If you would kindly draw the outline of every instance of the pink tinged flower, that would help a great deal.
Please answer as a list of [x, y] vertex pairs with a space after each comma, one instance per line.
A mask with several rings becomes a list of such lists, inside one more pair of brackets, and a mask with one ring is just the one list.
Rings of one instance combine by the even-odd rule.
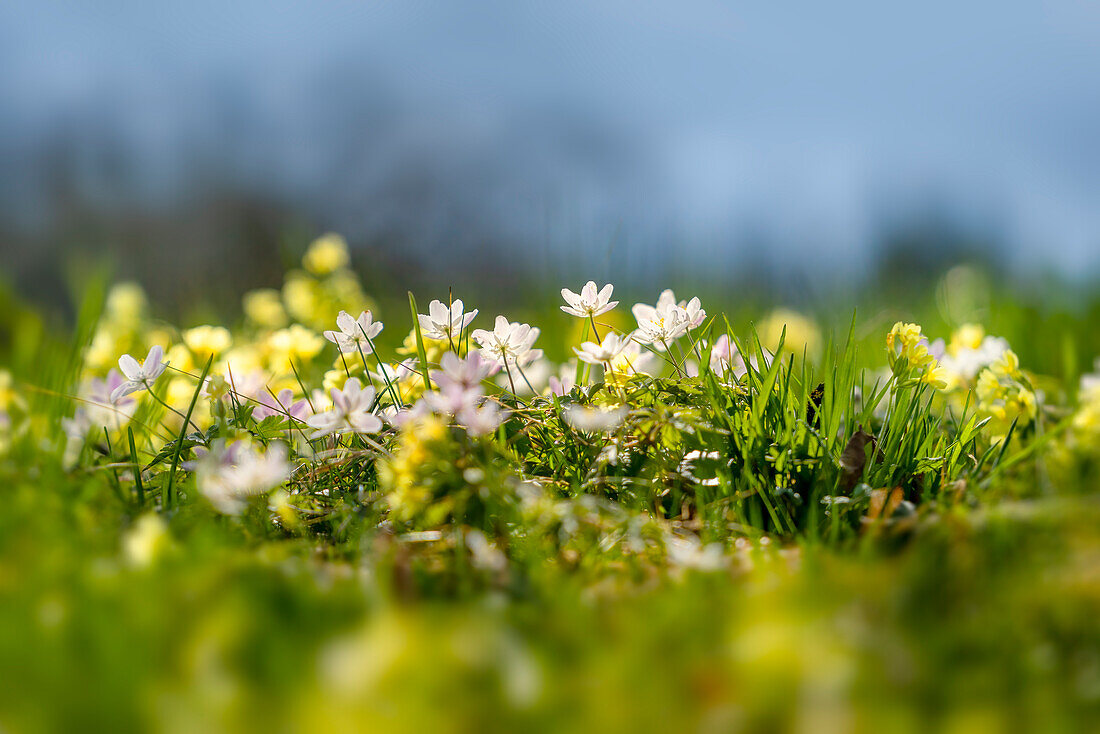
[[579, 360], [592, 364], [601, 364], [609, 362], [622, 353], [631, 342], [630, 336], [620, 337], [614, 333], [608, 333], [599, 345], [593, 342], [584, 342], [579, 349], [573, 349]]
[[610, 300], [613, 292], [613, 284], [607, 284], [598, 290], [594, 281], [589, 281], [583, 287], [579, 294], [567, 289], [562, 289], [561, 294], [568, 305], [560, 307], [563, 312], [582, 318], [595, 317], [613, 309], [619, 302]]
[[408, 422], [419, 419], [431, 414], [433, 412], [430, 405], [422, 399], [411, 407], [407, 408], [401, 408], [391, 405], [384, 406], [381, 410], [384, 416], [389, 423], [395, 427], [400, 428], [404, 426]]
[[286, 387], [274, 396], [266, 390], [252, 398], [256, 404], [252, 415], [257, 420], [262, 420], [273, 415], [292, 418], [301, 421], [305, 421], [311, 413], [308, 401], [303, 399], [294, 402], [292, 389]]
[[743, 359], [727, 334], [721, 334], [716, 340], [711, 350], [709, 363], [711, 371], [718, 375], [723, 376], [732, 371], [734, 375], [739, 376], [745, 373], [745, 365]]
[[361, 352], [365, 355], [373, 352], [371, 341], [385, 328], [382, 322], [373, 320], [372, 313], [368, 310], [362, 312], [358, 317], [353, 319], [346, 311], [340, 311], [336, 320], [339, 331], [326, 331], [322, 334], [327, 340], [336, 344], [342, 353]]
[[121, 398], [132, 393], [149, 388], [167, 367], [167, 363], [162, 362], [163, 354], [163, 348], [159, 345], [154, 345], [150, 350], [144, 362], [140, 363], [128, 353], [119, 358], [119, 367], [126, 380], [116, 387], [110, 395], [110, 402], [116, 402]]
[[333, 406], [331, 410], [308, 417], [306, 423], [315, 430], [311, 438], [318, 438], [330, 435], [347, 433], [366, 434], [377, 433], [382, 427], [382, 420], [372, 411], [375, 395], [374, 387], [363, 388], [357, 377], [347, 380], [343, 390], [335, 389], [331, 391]]
[[495, 402], [486, 401], [479, 405], [469, 405], [463, 408], [455, 414], [456, 423], [465, 427], [467, 434], [471, 436], [481, 436], [493, 433], [500, 426], [507, 415]]
[[550, 376], [548, 381], [550, 393], [555, 396], [562, 397], [572, 390], [575, 385], [575, 379], [573, 375], [563, 375], [559, 378], [558, 376]]
[[455, 385], [449, 385], [437, 392], [429, 392], [424, 395], [420, 402], [430, 408], [433, 412], [444, 415], [456, 415], [466, 409], [474, 407], [482, 401], [484, 397], [480, 390], [468, 390]]
[[686, 312], [688, 327], [690, 329], [695, 329], [701, 326], [706, 318], [706, 311], [702, 309], [699, 297], [694, 297], [685, 304], [679, 306]]
[[428, 315], [418, 314], [418, 319], [422, 335], [425, 338], [443, 341], [458, 338], [469, 325], [478, 313], [477, 308], [467, 313], [463, 312], [464, 305], [461, 299], [457, 299], [449, 307], [438, 300], [433, 300], [429, 305], [429, 311]]
[[491, 374], [493, 364], [483, 360], [480, 352], [472, 352], [464, 359], [451, 352], [447, 352], [442, 357], [439, 370], [430, 373], [431, 380], [443, 391], [451, 387], [457, 387], [463, 390], [482, 391], [482, 382]]

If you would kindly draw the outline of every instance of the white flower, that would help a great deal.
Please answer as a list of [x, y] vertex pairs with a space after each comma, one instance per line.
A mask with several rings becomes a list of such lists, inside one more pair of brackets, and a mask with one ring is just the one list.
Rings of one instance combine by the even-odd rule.
[[329, 435], [351, 432], [361, 434], [377, 433], [382, 427], [382, 420], [371, 411], [375, 396], [375, 389], [370, 386], [363, 388], [357, 378], [350, 378], [346, 383], [343, 390], [333, 389], [331, 395], [333, 406], [331, 410], [309, 417], [306, 422], [314, 431], [312, 438], [317, 438]]
[[699, 297], [694, 297], [685, 304], [681, 303], [680, 307], [686, 311], [689, 329], [694, 329], [701, 326], [706, 317], [706, 311], [702, 309]]
[[567, 424], [577, 430], [587, 432], [598, 432], [609, 431], [621, 425], [628, 412], [627, 406], [621, 406], [612, 409], [606, 408], [588, 407], [574, 404], [566, 407], [563, 411], [563, 416]]
[[[636, 319], [639, 327], [633, 337], [642, 344], [653, 344], [658, 350], [663, 350], [668, 342], [686, 334], [690, 327], [688, 312], [679, 306], [669, 298], [662, 298], [655, 307], [640, 303], [632, 306], [632, 312]], [[671, 294], [671, 290], [664, 293]]]
[[238, 441], [227, 448], [220, 441], [209, 451], [196, 447], [200, 459], [187, 465], [196, 471], [197, 483], [200, 492], [210, 500], [218, 510], [226, 514], [238, 514], [245, 508], [247, 497], [261, 494], [285, 482], [290, 472], [286, 447], [280, 443], [272, 444], [264, 453], [248, 441]]
[[372, 314], [369, 310], [361, 312], [357, 319], [353, 319], [346, 311], [340, 311], [336, 320], [339, 331], [326, 331], [322, 334], [327, 340], [336, 344], [341, 352], [346, 353], [361, 351], [364, 355], [372, 353], [371, 341], [383, 330], [383, 322], [374, 322]]
[[538, 328], [516, 322], [510, 322], [503, 316], [497, 316], [493, 331], [480, 329], [473, 332], [472, 336], [479, 345], [483, 356], [491, 360], [498, 368], [506, 366], [509, 362], [522, 366], [542, 356], [542, 350], [532, 348], [540, 332]]
[[[969, 381], [974, 379], [981, 370], [997, 361], [1010, 348], [1006, 339], [993, 336], [985, 336], [977, 348], [970, 348], [964, 347], [957, 350], [955, 354], [946, 353], [939, 357], [939, 363], [949, 374], [957, 376], [962, 381]], [[938, 340], [929, 350], [934, 354], [941, 348]]]
[[459, 337], [464, 329], [471, 323], [478, 313], [477, 309], [463, 314], [464, 303], [460, 299], [454, 301], [450, 307], [438, 300], [430, 301], [428, 315], [417, 314], [423, 338], [445, 341]]
[[630, 336], [620, 337], [613, 332], [606, 335], [600, 344], [592, 342], [584, 342], [579, 349], [573, 348], [580, 360], [592, 364], [603, 364], [611, 361], [624, 351], [631, 342]]
[[169, 364], [162, 362], [163, 354], [163, 348], [159, 345], [154, 345], [150, 350], [144, 362], [139, 364], [135, 358], [128, 354], [124, 354], [119, 360], [118, 364], [122, 374], [126, 377], [126, 381], [113, 390], [110, 397], [112, 404], [118, 402], [120, 398], [135, 392], [149, 388], [164, 371]]
[[657, 310], [662, 310], [674, 305], [683, 310], [690, 330], [701, 326], [706, 317], [706, 312], [701, 307], [701, 303], [699, 297], [694, 297], [688, 301], [677, 301], [674, 292], [670, 289], [665, 289], [659, 296], [657, 304]]
[[680, 568], [702, 571], [714, 571], [722, 569], [726, 564], [726, 558], [721, 543], [711, 543], [704, 546], [696, 536], [680, 537], [669, 534], [665, 538], [667, 557], [670, 565]]
[[597, 291], [597, 287], [594, 281], [588, 281], [583, 287], [579, 295], [568, 289], [562, 289], [561, 293], [568, 305], [560, 307], [563, 312], [582, 318], [595, 317], [613, 309], [619, 301], [610, 301], [613, 290], [613, 284], [607, 284]]

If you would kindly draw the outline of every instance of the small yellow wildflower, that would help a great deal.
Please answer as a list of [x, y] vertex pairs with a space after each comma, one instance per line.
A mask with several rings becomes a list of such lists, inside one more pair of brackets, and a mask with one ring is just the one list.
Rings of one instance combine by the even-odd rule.
[[216, 401], [225, 398], [230, 392], [232, 388], [229, 381], [224, 375], [216, 374], [209, 378], [204, 389], [204, 394], [209, 398]]
[[106, 316], [112, 321], [131, 328], [137, 325], [143, 316], [147, 308], [147, 300], [143, 289], [138, 284], [131, 282], [116, 284], [109, 291], [106, 302]]
[[304, 273], [299, 271], [288, 275], [282, 290], [282, 296], [286, 309], [293, 318], [304, 323], [314, 324], [322, 322], [323, 312], [321, 306], [322, 296], [319, 283]]
[[0, 369], [0, 411], [9, 412], [12, 408], [25, 409], [25, 404], [20, 394], [15, 390], [13, 377], [9, 371]]
[[241, 377], [249, 373], [261, 371], [263, 367], [263, 356], [261, 347], [253, 343], [239, 345], [226, 352], [219, 366], [224, 368], [229, 373], [236, 377]]
[[992, 364], [990, 368], [998, 377], [1019, 378], [1021, 375], [1018, 356], [1011, 350], [1006, 350], [999, 359]]
[[195, 358], [195, 362], [204, 366], [211, 356], [217, 357], [227, 350], [232, 345], [232, 339], [229, 331], [225, 327], [206, 325], [201, 325], [183, 332], [182, 339]]
[[320, 336], [303, 326], [295, 324], [287, 328], [273, 332], [266, 341], [266, 346], [269, 352], [269, 363], [272, 369], [282, 372], [292, 371], [291, 362], [295, 364], [311, 360], [321, 351], [325, 342]]
[[780, 340], [786, 330], [783, 348], [785, 352], [801, 355], [804, 351], [812, 355], [819, 350], [821, 343], [821, 335], [818, 326], [803, 314], [787, 308], [779, 308], [770, 313], [759, 325], [758, 332], [762, 345], [774, 353], [778, 349]]
[[95, 373], [105, 373], [116, 364], [119, 354], [123, 353], [127, 348], [124, 341], [107, 325], [101, 325], [96, 331], [84, 356], [84, 364], [87, 369]]
[[999, 359], [979, 374], [976, 387], [979, 411], [992, 419], [989, 429], [999, 435], [1006, 433], [1012, 422], [1016, 421], [1018, 427], [1025, 427], [1037, 417], [1037, 404], [1035, 395], [1020, 369], [1017, 355], [1009, 349]]
[[318, 276], [325, 276], [347, 266], [349, 262], [347, 245], [343, 237], [329, 232], [313, 242], [308, 249], [303, 258], [303, 265], [307, 271]]
[[950, 342], [947, 348], [947, 352], [953, 356], [957, 356], [964, 350], [975, 350], [980, 347], [985, 336], [985, 328], [979, 324], [969, 323], [965, 323], [956, 329], [952, 334]]
[[913, 323], [897, 322], [888, 334], [886, 340], [891, 369], [897, 377], [914, 377], [920, 381], [938, 389], [943, 389], [947, 384], [947, 372], [938, 363], [935, 357], [930, 353], [927, 341], [924, 337], [920, 325]]
[[[450, 344], [446, 341], [422, 338], [424, 346], [426, 358], [429, 363], [438, 363], [442, 356], [449, 348]], [[414, 328], [404, 339], [401, 346], [396, 350], [399, 355], [406, 356], [416, 357], [418, 354], [416, 339], [416, 332]]]
[[448, 437], [447, 424], [436, 415], [428, 415], [411, 420], [402, 427], [393, 456], [381, 466], [381, 482], [387, 493], [387, 502], [397, 518], [408, 521], [428, 511], [435, 494], [434, 483], [446, 474], [437, 468], [439, 462], [446, 463], [450, 449], [446, 445]]
[[280, 293], [273, 289], [257, 289], [246, 294], [243, 299], [243, 307], [246, 317], [253, 323], [261, 327], [275, 329], [285, 326], [287, 322], [287, 314], [281, 299]]
[[140, 568], [148, 567], [155, 563], [171, 545], [171, 538], [166, 525], [162, 519], [156, 514], [146, 514], [139, 518], [123, 537], [122, 542], [123, 554], [130, 565]]
[[[164, 360], [175, 370], [182, 372], [192, 372], [195, 370], [196, 362], [190, 349], [184, 344], [175, 344], [167, 350]], [[204, 360], [201, 366], [205, 366]]]

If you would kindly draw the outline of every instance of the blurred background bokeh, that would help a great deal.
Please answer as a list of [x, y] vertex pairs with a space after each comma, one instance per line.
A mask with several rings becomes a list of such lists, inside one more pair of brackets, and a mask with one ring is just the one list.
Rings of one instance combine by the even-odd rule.
[[638, 289], [686, 283], [703, 288], [766, 290], [787, 301], [885, 276], [899, 282], [964, 259], [1007, 273], [1090, 281], [1100, 260], [1100, 5], [1082, 0], [896, 4], [872, 2], [721, 3], [715, 0], [522, 3], [506, 0], [363, 2], [59, 0], [11, 0], [0, 7], [0, 251], [4, 277], [32, 300], [61, 303], [70, 271], [106, 261], [117, 277], [139, 279], [169, 314], [201, 298], [232, 308], [246, 289], [277, 284], [311, 238], [328, 230], [345, 234], [369, 290], [487, 287], [496, 297], [522, 299], [533, 281], [558, 286], [591, 277]]

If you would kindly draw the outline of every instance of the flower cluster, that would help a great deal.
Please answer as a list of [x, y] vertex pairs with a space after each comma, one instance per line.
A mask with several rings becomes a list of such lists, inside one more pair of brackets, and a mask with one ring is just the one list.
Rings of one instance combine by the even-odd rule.
[[[648, 468], [662, 503], [700, 486], [727, 491], [734, 481], [726, 448], [740, 430], [749, 443], [766, 440], [758, 421], [793, 415], [799, 423], [782, 435], [821, 430], [814, 417], [827, 388], [799, 382], [813, 376], [823, 337], [815, 323], [794, 310], [778, 309], [765, 318], [744, 356], [725, 319], [709, 319], [699, 298], [679, 299], [672, 290], [661, 291], [654, 302], [633, 304], [629, 327], [610, 284], [585, 283], [577, 292], [562, 288], [562, 312], [580, 321], [562, 349], [571, 359], [557, 363], [542, 352], [540, 327], [497, 314], [490, 328], [478, 328], [479, 310], [460, 299], [434, 300], [395, 336], [372, 308], [343, 306], [358, 287], [343, 240], [327, 235], [313, 244], [282, 290], [257, 290], [244, 297], [245, 322], [237, 330], [205, 323], [177, 332], [153, 324], [139, 290], [128, 287], [111, 296], [102, 339], [130, 346], [114, 370], [90, 366], [75, 391], [79, 403], [64, 424], [73, 458], [129, 450], [125, 427], [135, 427], [137, 454], [162, 459], [178, 436], [186, 436], [184, 466], [193, 471], [195, 485], [221, 513], [240, 514], [251, 496], [282, 486], [289, 475], [344, 476], [338, 491], [379, 492], [395, 521], [426, 527], [459, 517], [474, 518], [480, 529], [496, 509], [473, 509], [514, 480], [526, 480], [540, 472], [570, 472], [569, 486], [584, 486], [590, 477], [613, 495], [639, 479], [618, 476], [632, 461], [667, 461], [667, 466]], [[948, 339], [931, 345], [918, 324], [899, 322], [885, 336], [892, 392], [883, 391], [871, 410], [833, 395], [827, 405], [833, 416], [857, 416], [871, 441], [902, 413], [936, 408], [961, 414], [961, 404], [976, 405], [988, 427], [980, 434], [985, 446], [1038, 419], [1037, 396], [1006, 341], [989, 335], [977, 324], [963, 324]], [[793, 503], [805, 500], [798, 473], [820, 459], [771, 449], [774, 437], [762, 446], [776, 475], [768, 480]], [[798, 405], [755, 410], [752, 401], [761, 381], [745, 379], [746, 371], [796, 365], [805, 371], [777, 374], [772, 400], [800, 400]], [[1100, 420], [1100, 386], [1083, 383], [1073, 431], [1083, 439]], [[285, 528], [295, 526], [295, 506], [312, 501], [295, 481], [272, 496], [269, 509]], [[209, 363], [209, 374], [201, 386], [197, 379]], [[949, 388], [942, 394], [922, 387]]]
[[976, 390], [979, 410], [991, 419], [991, 429], [997, 439], [1004, 436], [1014, 421], [1020, 429], [1030, 424], [1037, 416], [1037, 400], [1029, 381], [1020, 369], [1018, 357], [1012, 350], [1006, 350], [1000, 357], [978, 375]]
[[944, 371], [930, 350], [928, 340], [923, 336], [921, 327], [917, 324], [911, 323], [897, 322], [887, 336], [887, 351], [891, 369], [901, 384], [919, 382], [938, 388], [945, 387]]
[[245, 508], [250, 497], [260, 495], [285, 482], [291, 472], [286, 445], [279, 443], [273, 444], [264, 450], [248, 440], [240, 440], [227, 444], [222, 440], [218, 440], [209, 448], [199, 447], [195, 449], [197, 459], [186, 466], [195, 471], [198, 489], [220, 512], [232, 515], [240, 514]]
[[953, 332], [949, 341], [945, 346], [943, 340], [937, 340], [931, 347], [932, 353], [938, 356], [947, 390], [959, 390], [973, 387], [975, 378], [982, 370], [996, 362], [1010, 348], [1007, 340], [987, 334], [981, 324], [967, 323], [962, 325]]

